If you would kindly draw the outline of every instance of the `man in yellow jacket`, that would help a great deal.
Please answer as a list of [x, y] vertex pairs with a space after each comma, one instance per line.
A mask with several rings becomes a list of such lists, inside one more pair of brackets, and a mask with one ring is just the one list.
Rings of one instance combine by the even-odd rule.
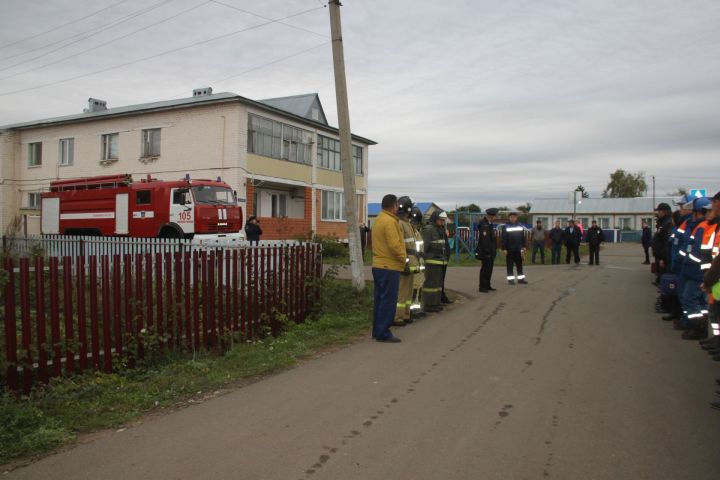
[[372, 335], [377, 341], [397, 343], [401, 340], [394, 336], [390, 330], [395, 317], [401, 272], [405, 269], [406, 259], [406, 251], [403, 238], [403, 234], [396, 215], [398, 208], [398, 200], [395, 195], [389, 194], [384, 196], [381, 203], [382, 209], [372, 228], [372, 250], [373, 256], [372, 271], [374, 282], [373, 328]]

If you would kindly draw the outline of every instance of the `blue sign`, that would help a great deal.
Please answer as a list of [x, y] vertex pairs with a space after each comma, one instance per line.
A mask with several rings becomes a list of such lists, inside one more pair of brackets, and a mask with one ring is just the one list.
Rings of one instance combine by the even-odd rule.
[[689, 192], [689, 197], [694, 198], [698, 198], [705, 197], [707, 196], [706, 189], [690, 189]]

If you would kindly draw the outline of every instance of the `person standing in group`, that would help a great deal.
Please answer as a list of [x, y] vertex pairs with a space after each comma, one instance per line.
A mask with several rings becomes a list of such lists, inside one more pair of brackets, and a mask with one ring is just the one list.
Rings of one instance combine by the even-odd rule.
[[410, 306], [412, 302], [413, 286], [413, 271], [418, 264], [415, 240], [414, 230], [410, 222], [410, 214], [414, 205], [410, 197], [404, 195], [398, 199], [398, 210], [397, 215], [402, 232], [405, 249], [406, 261], [404, 269], [400, 276], [399, 291], [396, 306], [396, 311], [393, 326], [403, 326], [412, 322]]
[[587, 241], [589, 248], [589, 265], [599, 265], [599, 258], [600, 244], [605, 241], [603, 232], [595, 220], [592, 220], [590, 228], [587, 233]]
[[536, 226], [532, 232], [532, 263], [535, 264], [536, 262], [536, 255], [538, 251], [540, 252], [541, 262], [543, 265], [545, 262], [545, 230], [543, 227], [541, 220], [536, 220]]
[[442, 211], [440, 214], [440, 218], [444, 220], [444, 227], [442, 230], [442, 234], [444, 238], [445, 246], [445, 262], [443, 266], [442, 273], [441, 300], [441, 304], [450, 304], [454, 302], [448, 298], [445, 292], [445, 280], [450, 256], [452, 251], [450, 247], [449, 239], [449, 235], [447, 225], [447, 221], [448, 219], [446, 211]]
[[551, 254], [552, 264], [560, 264], [560, 260], [564, 234], [563, 230], [561, 227], [559, 219], [550, 231], [549, 235], [552, 245], [552, 249]]
[[498, 208], [488, 208], [485, 216], [478, 225], [478, 240], [475, 252], [475, 258], [481, 261], [481, 267], [479, 277], [479, 291], [483, 293], [496, 290], [491, 285], [491, 278], [495, 259], [497, 252], [497, 239], [495, 229], [493, 223], [496, 218], [498, 212]]
[[674, 227], [672, 219], [670, 206], [666, 203], [659, 203], [656, 209], [657, 220], [656, 221], [656, 231], [652, 239], [652, 249], [656, 264], [656, 279], [654, 284], [659, 285], [662, 274], [666, 273], [669, 259], [669, 241], [672, 230]]
[[411, 320], [425, 315], [423, 310], [422, 289], [424, 283], [425, 277], [424, 248], [424, 242], [422, 236], [422, 222], [423, 216], [421, 210], [417, 207], [413, 207], [410, 217], [410, 222], [413, 228], [415, 243], [416, 260], [417, 264], [413, 267], [413, 258], [410, 256], [410, 266], [413, 278], [413, 291], [411, 304], [410, 308], [411, 312]]
[[651, 245], [651, 241], [652, 237], [651, 230], [647, 222], [644, 219], [642, 222], [642, 229], [641, 244], [643, 248], [645, 256], [645, 260], [644, 260], [643, 264], [650, 264], [649, 257], [649, 250]]
[[[523, 257], [526, 247], [526, 228], [517, 222], [517, 213], [511, 212], [509, 215], [509, 222], [504, 226], [501, 236], [501, 248], [505, 251], [508, 283], [514, 286], [516, 278], [518, 284], [524, 284], [528, 283], [523, 272]], [[514, 271], [515, 266], [517, 269], [517, 275]]]
[[259, 243], [260, 237], [263, 233], [256, 216], [253, 215], [249, 217], [246, 223], [245, 228], [246, 237], [252, 246], [253, 241], [257, 246]]
[[422, 293], [425, 312], [438, 312], [442, 310], [441, 299], [443, 280], [443, 267], [447, 265], [447, 260], [445, 228], [445, 219], [440, 216], [442, 212], [436, 210], [431, 214], [430, 221], [425, 227], [422, 234], [425, 251], [425, 280]]
[[580, 263], [579, 247], [581, 242], [582, 236], [580, 229], [576, 226], [575, 221], [571, 219], [568, 223], [568, 227], [565, 230], [564, 235], [564, 239], [566, 247], [566, 263], [569, 264], [572, 255], [576, 265]]
[[381, 205], [382, 209], [373, 226], [372, 233], [372, 251], [373, 255], [372, 270], [374, 286], [373, 326], [372, 335], [378, 342], [400, 342], [399, 338], [395, 337], [390, 330], [395, 316], [400, 280], [400, 273], [405, 269], [406, 261], [406, 250], [404, 244], [403, 235], [397, 215], [398, 205], [397, 196], [389, 194], [383, 197]]

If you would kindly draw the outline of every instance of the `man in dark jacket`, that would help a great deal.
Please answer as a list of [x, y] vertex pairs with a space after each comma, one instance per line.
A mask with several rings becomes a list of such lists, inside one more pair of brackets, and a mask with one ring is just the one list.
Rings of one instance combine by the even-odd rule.
[[670, 248], [669, 241], [672, 230], [674, 227], [672, 220], [670, 206], [666, 203], [660, 203], [656, 209], [657, 214], [656, 227], [656, 231], [652, 241], [652, 247], [653, 253], [657, 267], [656, 270], [656, 279], [655, 284], [659, 285], [661, 276], [666, 272], [669, 260], [669, 256]]
[[479, 277], [479, 291], [485, 293], [496, 290], [491, 285], [491, 278], [497, 250], [497, 244], [496, 235], [493, 223], [498, 212], [498, 208], [491, 208], [486, 210], [486, 214], [478, 226], [478, 242], [475, 251], [475, 258], [481, 261], [481, 267]]
[[262, 235], [262, 231], [260, 227], [256, 216], [252, 215], [254, 216], [249, 217], [245, 226], [245, 231], [247, 239], [252, 245], [253, 241], [257, 246], [259, 244], [260, 236]]
[[[517, 222], [517, 213], [513, 212], [509, 214], [510, 223], [504, 225], [501, 236], [501, 248], [505, 251], [507, 271], [507, 280], [510, 285], [515, 285], [515, 279], [517, 279], [517, 283], [524, 284], [528, 283], [523, 272], [523, 254], [527, 246], [526, 229]], [[514, 266], [517, 266], [517, 276], [514, 272]]]
[[575, 225], [575, 221], [571, 219], [568, 223], [568, 226], [565, 230], [564, 235], [564, 239], [566, 247], [566, 264], [570, 263], [571, 254], [572, 254], [576, 265], [580, 263], [579, 247], [581, 242], [582, 235], [580, 229]]
[[649, 264], [649, 250], [651, 246], [651, 241], [652, 237], [651, 230], [648, 224], [643, 220], [642, 225], [642, 232], [641, 243], [644, 251], [645, 257], [643, 264]]
[[549, 237], [552, 243], [552, 264], [559, 264], [560, 262], [561, 251], [563, 242], [564, 233], [560, 225], [560, 221], [556, 221], [554, 228], [550, 229]]
[[587, 231], [587, 241], [589, 248], [589, 265], [599, 265], [599, 256], [600, 244], [604, 241], [604, 237], [602, 229], [598, 226], [596, 221], [594, 219], [591, 224], [591, 228]]

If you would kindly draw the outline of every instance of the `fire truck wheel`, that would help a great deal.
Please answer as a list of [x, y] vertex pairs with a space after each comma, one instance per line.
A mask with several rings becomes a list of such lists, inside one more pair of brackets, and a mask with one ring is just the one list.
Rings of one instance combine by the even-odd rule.
[[158, 238], [179, 239], [183, 238], [183, 232], [177, 226], [168, 225], [161, 228]]

